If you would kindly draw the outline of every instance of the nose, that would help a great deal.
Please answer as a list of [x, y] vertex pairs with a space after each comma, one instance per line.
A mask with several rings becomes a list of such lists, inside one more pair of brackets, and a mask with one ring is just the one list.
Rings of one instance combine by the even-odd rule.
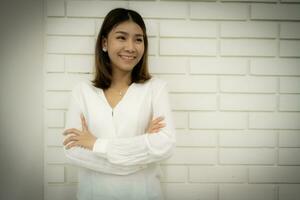
[[134, 52], [135, 50], [135, 45], [133, 40], [132, 39], [128, 39], [130, 40], [127, 40], [125, 47], [125, 50], [130, 52]]

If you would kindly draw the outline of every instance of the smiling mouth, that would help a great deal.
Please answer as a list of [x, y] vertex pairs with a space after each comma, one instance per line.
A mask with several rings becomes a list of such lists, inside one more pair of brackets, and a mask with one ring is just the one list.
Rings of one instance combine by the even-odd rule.
[[133, 60], [137, 57], [133, 56], [119, 55], [122, 59], [127, 60]]

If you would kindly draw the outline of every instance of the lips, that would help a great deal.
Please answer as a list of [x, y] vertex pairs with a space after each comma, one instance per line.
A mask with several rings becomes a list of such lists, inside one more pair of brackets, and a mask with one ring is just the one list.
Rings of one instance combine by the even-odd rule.
[[124, 60], [128, 60], [127, 61], [133, 60], [137, 57], [136, 56], [128, 55], [118, 55]]

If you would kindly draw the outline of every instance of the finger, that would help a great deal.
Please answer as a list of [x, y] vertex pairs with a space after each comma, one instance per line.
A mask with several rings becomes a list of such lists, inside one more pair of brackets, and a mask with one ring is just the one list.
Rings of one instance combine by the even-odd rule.
[[74, 141], [78, 141], [79, 140], [77, 136], [71, 136], [67, 138], [66, 138], [63, 143], [63, 145], [65, 145], [69, 143]]
[[63, 136], [64, 134], [65, 136], [70, 134], [74, 134], [78, 136], [80, 135], [80, 131], [78, 129], [72, 128], [70, 129], [68, 129], [63, 132]]
[[156, 123], [157, 123], [165, 119], [163, 118], [165, 117], [161, 116], [159, 117], [158, 117], [151, 122]]
[[162, 128], [166, 126], [166, 123], [163, 123], [159, 124], [159, 127]]
[[77, 142], [73, 142], [69, 143], [66, 147], [66, 149], [69, 149], [78, 145]]
[[86, 121], [84, 116], [81, 112], [80, 118], [81, 117], [82, 126], [82, 130], [85, 131], [89, 130], [88, 129]]
[[162, 116], [160, 116], [156, 118], [152, 121], [155, 123], [164, 119], [164, 117]]
[[165, 127], [166, 124], [164, 123], [160, 123], [158, 124], [157, 124], [153, 126], [152, 125], [152, 129], [155, 129]]

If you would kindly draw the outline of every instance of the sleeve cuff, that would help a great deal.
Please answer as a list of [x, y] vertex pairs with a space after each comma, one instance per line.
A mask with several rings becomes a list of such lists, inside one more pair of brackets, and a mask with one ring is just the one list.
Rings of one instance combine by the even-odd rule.
[[106, 139], [98, 138], [95, 143], [93, 147], [93, 150], [92, 151], [98, 155], [104, 157], [106, 157], [107, 151], [108, 141], [110, 140]]

